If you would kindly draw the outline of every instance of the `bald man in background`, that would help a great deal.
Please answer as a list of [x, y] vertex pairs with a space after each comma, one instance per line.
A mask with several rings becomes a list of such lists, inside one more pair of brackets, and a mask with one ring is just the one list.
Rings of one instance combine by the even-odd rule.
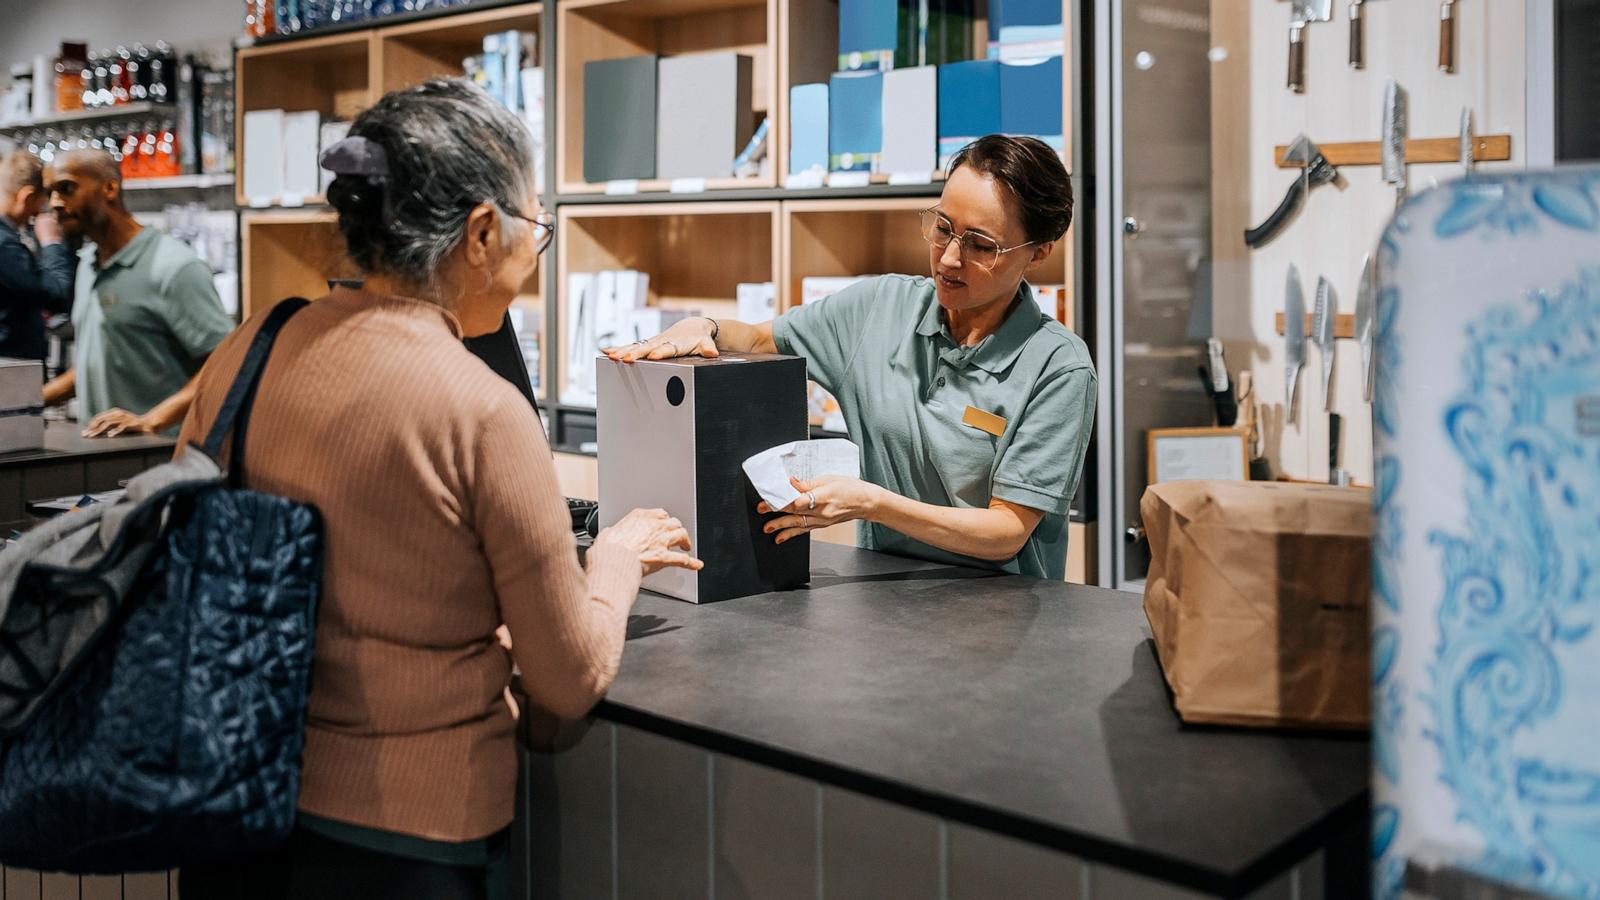
[[[41, 215], [48, 198], [43, 186], [42, 162], [20, 149], [0, 159], [0, 356], [20, 359], [45, 360], [47, 348], [44, 320], [47, 314], [68, 312], [72, 304], [75, 261], [58, 224], [51, 215]], [[38, 250], [27, 245], [30, 222]]]
[[162, 433], [175, 435], [193, 399], [195, 378], [207, 357], [234, 326], [216, 295], [211, 268], [181, 241], [139, 224], [123, 205], [120, 167], [108, 153], [85, 149], [64, 154], [47, 165], [44, 176], [52, 208], [64, 232], [92, 241], [80, 253], [72, 314], [75, 336], [73, 369], [46, 385], [45, 402], [55, 405], [77, 396], [87, 436], [113, 436], [125, 433]]

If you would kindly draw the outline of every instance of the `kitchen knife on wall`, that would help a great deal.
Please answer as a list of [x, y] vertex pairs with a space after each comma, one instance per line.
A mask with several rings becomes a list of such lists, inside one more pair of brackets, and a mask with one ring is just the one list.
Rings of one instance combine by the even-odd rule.
[[1351, 482], [1350, 473], [1339, 464], [1340, 457], [1343, 417], [1336, 413], [1329, 415], [1329, 483], [1338, 486], [1348, 486]]
[[1397, 207], [1404, 202], [1407, 192], [1406, 154], [1407, 122], [1407, 92], [1393, 78], [1386, 82], [1383, 114], [1381, 152], [1381, 166], [1383, 182], [1395, 186]]
[[1438, 69], [1444, 73], [1453, 74], [1456, 70], [1456, 0], [1442, 0], [1440, 8], [1440, 31]]
[[1290, 423], [1297, 420], [1294, 398], [1298, 377], [1304, 362], [1305, 350], [1305, 302], [1299, 272], [1292, 263], [1288, 270], [1285, 301], [1286, 417]]
[[1337, 303], [1331, 283], [1326, 277], [1319, 276], [1315, 298], [1312, 339], [1319, 349], [1326, 410], [1332, 411], [1333, 405], [1332, 376], [1334, 364], [1335, 344], [1335, 316]]
[[1310, 22], [1326, 22], [1332, 20], [1332, 0], [1291, 0], [1291, 18], [1289, 40], [1288, 73], [1287, 84], [1290, 90], [1296, 93], [1303, 93], [1305, 82], [1305, 29]]
[[1461, 111], [1460, 128], [1460, 155], [1464, 173], [1470, 175], [1475, 169], [1476, 138], [1471, 108], [1465, 107]]
[[1349, 53], [1348, 60], [1351, 68], [1360, 70], [1365, 68], [1365, 8], [1366, 0], [1350, 0], [1348, 7], [1349, 29]]
[[1373, 364], [1376, 286], [1376, 273], [1371, 254], [1364, 257], [1358, 289], [1354, 319], [1354, 330], [1360, 352], [1365, 399], [1370, 402], [1373, 396]]

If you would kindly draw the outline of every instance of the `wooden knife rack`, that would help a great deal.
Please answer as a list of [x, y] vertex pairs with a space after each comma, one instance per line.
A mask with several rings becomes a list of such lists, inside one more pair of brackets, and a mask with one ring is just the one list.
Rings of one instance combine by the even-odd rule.
[[[1382, 165], [1382, 143], [1378, 141], [1331, 143], [1317, 145], [1325, 159], [1334, 167], [1371, 166]], [[1410, 139], [1406, 141], [1405, 163], [1412, 164], [1461, 162], [1460, 137]], [[1510, 134], [1482, 135], [1474, 139], [1474, 160], [1481, 162], [1507, 161], [1511, 159], [1512, 139]], [[1275, 149], [1276, 165], [1280, 168], [1303, 168], [1306, 163], [1287, 160], [1288, 145], [1278, 145]]]
[[[1335, 314], [1334, 337], [1338, 339], [1355, 339], [1354, 314]], [[1275, 326], [1277, 334], [1285, 335], [1285, 316], [1284, 312], [1278, 312], [1275, 317]], [[1313, 334], [1314, 313], [1306, 313], [1304, 332], [1309, 340]]]

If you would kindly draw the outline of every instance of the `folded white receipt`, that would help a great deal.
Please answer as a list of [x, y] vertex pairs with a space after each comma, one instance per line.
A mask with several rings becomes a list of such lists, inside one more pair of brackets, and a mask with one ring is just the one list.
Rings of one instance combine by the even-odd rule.
[[774, 510], [784, 509], [801, 496], [790, 483], [791, 478], [804, 482], [831, 475], [860, 479], [860, 450], [852, 441], [841, 439], [822, 439], [787, 443], [752, 456], [743, 463], [743, 468], [763, 500]]

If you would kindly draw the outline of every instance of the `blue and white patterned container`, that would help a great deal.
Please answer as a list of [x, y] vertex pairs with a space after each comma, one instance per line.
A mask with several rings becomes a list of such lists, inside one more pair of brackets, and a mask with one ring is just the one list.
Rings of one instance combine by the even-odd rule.
[[1377, 897], [1397, 898], [1406, 860], [1418, 851], [1441, 851], [1465, 867], [1564, 897], [1600, 897], [1600, 169], [1573, 169], [1547, 173], [1472, 177], [1420, 195], [1406, 205], [1387, 230], [1380, 250], [1375, 418], [1374, 781], [1373, 857]]

